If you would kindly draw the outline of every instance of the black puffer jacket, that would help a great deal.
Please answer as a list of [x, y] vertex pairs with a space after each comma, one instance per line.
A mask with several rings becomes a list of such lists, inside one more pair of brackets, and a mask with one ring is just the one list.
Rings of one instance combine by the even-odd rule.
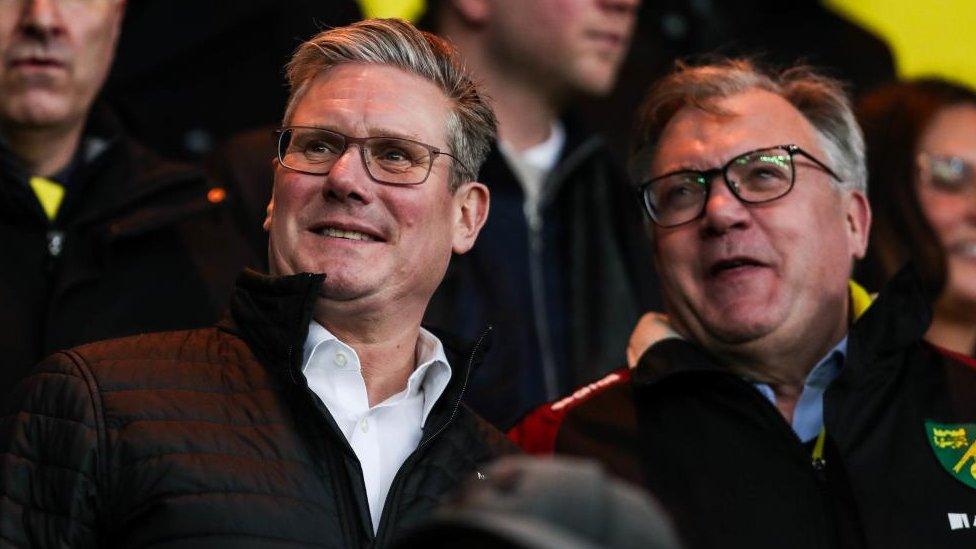
[[242, 267], [256, 264], [256, 258], [240, 235], [221, 190], [210, 185], [200, 172], [187, 166], [165, 162], [127, 138], [112, 114], [98, 107], [92, 113], [78, 154], [60, 182], [69, 186], [56, 220], [49, 222], [28, 184], [29, 176], [15, 156], [0, 143], [0, 277], [0, 400], [38, 361], [54, 351], [94, 341], [146, 332], [202, 327], [214, 324], [225, 304]]
[[425, 517], [458, 482], [475, 475], [480, 464], [515, 449], [501, 434], [460, 404], [471, 370], [481, 359], [486, 335], [464, 356], [444, 342], [454, 372], [450, 383], [428, 418], [420, 445], [402, 466], [389, 493], [378, 533], [374, 539], [359, 461], [320, 400], [309, 390], [300, 371], [303, 344], [321, 277], [307, 274], [277, 279], [247, 272], [239, 278], [229, 318], [214, 328], [138, 336], [88, 345], [52, 356], [19, 386], [0, 421], [0, 544], [37, 547], [150, 546], [318, 546], [342, 548], [385, 546], [404, 526]]

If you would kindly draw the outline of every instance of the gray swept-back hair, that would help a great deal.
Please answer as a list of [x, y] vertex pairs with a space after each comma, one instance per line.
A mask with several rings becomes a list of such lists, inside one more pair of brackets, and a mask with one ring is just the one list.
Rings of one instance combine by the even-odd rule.
[[359, 63], [388, 65], [419, 76], [431, 82], [441, 89], [452, 105], [446, 126], [446, 135], [451, 154], [457, 157], [459, 162], [452, 162], [450, 185], [452, 192], [462, 183], [475, 180], [496, 136], [497, 122], [494, 113], [462, 65], [459, 55], [453, 46], [435, 35], [419, 30], [409, 23], [398, 19], [369, 19], [347, 26], [326, 30], [300, 45], [285, 68], [290, 89], [284, 117], [284, 125], [288, 125], [297, 105], [317, 76], [331, 68], [344, 63]]
[[761, 69], [749, 59], [724, 59], [707, 65], [690, 66], [678, 62], [674, 71], [653, 86], [642, 106], [631, 156], [630, 171], [635, 180], [648, 174], [662, 133], [673, 116], [685, 106], [693, 106], [710, 112], [723, 113], [716, 105], [716, 101], [753, 89], [761, 89], [783, 97], [805, 116], [815, 129], [827, 157], [826, 161], [843, 182], [833, 184], [839, 188], [867, 193], [867, 174], [864, 139], [851, 108], [849, 97], [840, 82], [803, 65], [780, 71]]

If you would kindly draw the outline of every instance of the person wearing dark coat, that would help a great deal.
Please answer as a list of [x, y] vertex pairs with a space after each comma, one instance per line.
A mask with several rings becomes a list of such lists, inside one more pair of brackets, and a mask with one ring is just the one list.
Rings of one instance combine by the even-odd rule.
[[642, 485], [663, 503], [689, 547], [972, 547], [976, 541], [972, 509], [976, 508], [976, 362], [922, 340], [931, 318], [932, 295], [914, 269], [904, 270], [873, 301], [864, 289], [849, 281], [855, 261], [866, 253], [870, 223], [863, 139], [840, 83], [801, 67], [774, 73], [745, 60], [727, 60], [713, 65], [681, 67], [654, 87], [645, 104], [633, 168], [653, 230], [654, 260], [662, 280], [667, 314], [646, 315], [631, 338], [634, 369], [621, 369], [530, 415], [509, 435], [528, 451], [567, 453], [599, 459], [618, 474]]
[[449, 327], [472, 337], [484, 322], [498, 326], [500, 342], [488, 354], [483, 370], [473, 388], [472, 405], [489, 420], [503, 428], [511, 427], [525, 412], [623, 364], [627, 339], [640, 314], [660, 306], [656, 278], [647, 257], [649, 250], [641, 232], [644, 223], [625, 172], [601, 135], [592, 132], [573, 116], [573, 108], [582, 97], [606, 95], [614, 86], [618, 69], [628, 49], [639, 3], [635, 0], [608, 0], [565, 3], [552, 1], [516, 2], [439, 0], [430, 2], [424, 24], [456, 43], [468, 66], [484, 84], [499, 118], [499, 135], [480, 177], [492, 190], [493, 204], [489, 221], [471, 253], [453, 259], [444, 284], [435, 296], [426, 319], [431, 325]]
[[150, 331], [205, 326], [215, 321], [225, 304], [238, 271], [255, 260], [228, 211], [225, 190], [208, 182], [201, 173], [189, 167], [165, 162], [129, 138], [109, 108], [94, 99], [108, 69], [125, 2], [116, 0], [73, 6], [34, 0], [0, 4], [0, 53], [5, 61], [0, 67], [0, 254], [5, 258], [0, 267], [0, 400], [33, 365], [53, 351], [92, 341]]
[[18, 546], [262, 546], [387, 547], [407, 527], [429, 514], [462, 481], [481, 476], [484, 463], [518, 449], [464, 404], [465, 393], [491, 339], [488, 328], [469, 346], [420, 327], [423, 312], [452, 255], [471, 248], [488, 212], [488, 190], [474, 179], [494, 134], [494, 114], [459, 65], [449, 43], [398, 20], [371, 20], [323, 32], [301, 46], [287, 68], [292, 92], [279, 138], [275, 177], [275, 207], [270, 223], [269, 276], [246, 270], [237, 281], [228, 315], [215, 327], [135, 336], [86, 345], [50, 356], [20, 385], [0, 414], [0, 540]]

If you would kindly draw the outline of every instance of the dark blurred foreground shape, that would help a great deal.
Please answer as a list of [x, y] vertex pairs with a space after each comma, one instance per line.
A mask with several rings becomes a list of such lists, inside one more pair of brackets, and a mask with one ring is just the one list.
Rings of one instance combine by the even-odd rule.
[[656, 501], [637, 488], [613, 477], [597, 463], [581, 459], [557, 457], [545, 459], [517, 456], [501, 459], [487, 468], [480, 479], [470, 481], [454, 502], [444, 507], [430, 520], [395, 545], [397, 549], [462, 547], [469, 548], [551, 549], [677, 549], [681, 546], [667, 516]]

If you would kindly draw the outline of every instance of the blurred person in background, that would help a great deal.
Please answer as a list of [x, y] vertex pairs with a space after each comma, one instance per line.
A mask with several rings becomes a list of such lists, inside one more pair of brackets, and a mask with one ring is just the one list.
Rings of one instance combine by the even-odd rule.
[[0, 254], [4, 259], [0, 268], [0, 395], [4, 394], [32, 365], [52, 351], [91, 341], [146, 331], [200, 326], [213, 322], [225, 304], [237, 272], [252, 259], [227, 212], [224, 190], [210, 185], [199, 171], [163, 161], [129, 138], [109, 109], [97, 97], [111, 65], [126, 0], [51, 1], [47, 0], [1, 0], [0, 5]]
[[495, 424], [507, 428], [526, 411], [622, 364], [627, 337], [640, 312], [658, 306], [656, 285], [641, 232], [642, 218], [624, 173], [601, 137], [582, 126], [570, 112], [579, 98], [610, 93], [632, 36], [639, 0], [591, 0], [511, 2], [496, 0], [444, 0], [431, 2], [423, 24], [454, 42], [474, 75], [483, 85], [499, 118], [499, 136], [479, 177], [492, 189], [492, 212], [471, 254], [454, 258], [444, 283], [434, 298], [425, 321], [473, 336], [486, 324], [495, 325], [499, 336], [473, 384], [472, 405]]
[[918, 80], [884, 86], [866, 95], [859, 101], [857, 114], [865, 133], [869, 171], [869, 193], [875, 218], [868, 254], [858, 269], [858, 279], [875, 291], [907, 261], [915, 262], [938, 298], [935, 303], [933, 321], [926, 335], [928, 341], [964, 355], [976, 356], [976, 92], [964, 86], [940, 80]]

